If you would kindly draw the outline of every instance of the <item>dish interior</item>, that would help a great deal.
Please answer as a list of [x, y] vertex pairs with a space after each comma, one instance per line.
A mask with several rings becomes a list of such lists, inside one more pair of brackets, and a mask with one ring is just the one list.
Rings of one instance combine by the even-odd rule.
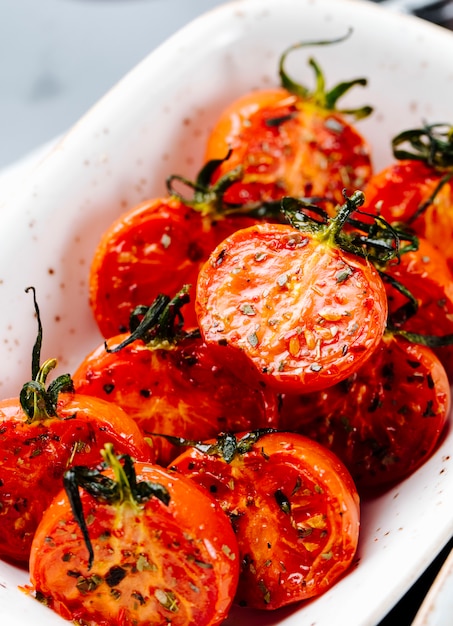
[[[450, 33], [418, 19], [389, 12], [371, 3], [352, 0], [237, 0], [220, 7], [193, 22], [152, 53], [114, 88], [71, 130], [3, 207], [0, 237], [0, 332], [3, 358], [0, 363], [0, 388], [2, 397], [16, 396], [30, 375], [31, 353], [37, 330], [31, 297], [24, 288], [35, 285], [44, 329], [42, 358], [58, 357], [58, 373], [73, 371], [81, 359], [101, 341], [88, 307], [87, 284], [89, 264], [100, 235], [117, 215], [144, 199], [165, 194], [165, 177], [174, 173], [193, 178], [201, 165], [205, 141], [218, 113], [236, 97], [252, 89], [264, 88], [278, 84], [277, 65], [282, 50], [296, 41], [316, 41], [340, 37], [352, 29], [350, 37], [338, 45], [302, 48], [288, 59], [288, 71], [309, 86], [314, 78], [306, 60], [312, 54], [324, 69], [328, 85], [362, 76], [368, 78], [367, 88], [354, 88], [343, 101], [343, 107], [373, 104], [375, 112], [358, 126], [372, 147], [376, 171], [391, 162], [390, 139], [401, 130], [420, 126], [422, 122], [449, 122], [453, 97], [453, 38]], [[238, 626], [258, 624], [294, 626], [301, 623], [331, 626], [335, 614], [335, 626], [375, 626], [429, 564], [453, 533], [453, 479], [451, 469], [452, 432], [450, 427], [434, 456], [414, 476], [362, 506], [362, 531], [357, 562], [352, 571], [323, 596], [305, 605], [265, 614], [234, 609], [226, 624]], [[17, 587], [29, 581], [26, 573], [0, 561], [0, 613], [6, 622], [24, 626], [32, 620], [50, 626], [65, 622], [32, 599], [23, 597]]]

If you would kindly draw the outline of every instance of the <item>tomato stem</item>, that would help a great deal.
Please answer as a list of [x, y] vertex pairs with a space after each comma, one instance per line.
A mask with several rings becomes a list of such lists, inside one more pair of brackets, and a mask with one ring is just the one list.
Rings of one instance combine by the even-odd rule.
[[188, 333], [183, 328], [185, 320], [180, 310], [190, 301], [189, 290], [191, 285], [184, 285], [178, 293], [171, 299], [168, 295], [162, 294], [158, 295], [151, 306], [140, 305], [134, 309], [130, 317], [130, 334], [123, 342], [109, 349], [107, 342], [104, 343], [106, 351], [110, 353], [118, 352], [135, 341], [142, 340], [150, 350], [173, 350], [182, 340], [200, 336], [198, 328]]
[[386, 332], [403, 337], [411, 343], [413, 343], [426, 346], [430, 348], [439, 348], [453, 345], [453, 334], [439, 335], [427, 335], [404, 330], [405, 329], [388, 326]]
[[407, 302], [401, 306], [395, 311], [389, 315], [388, 324], [387, 322], [388, 327], [398, 327], [403, 323], [416, 314], [419, 306], [418, 300], [402, 283], [383, 271], [378, 271], [383, 281], [388, 283], [408, 300]]
[[[198, 212], [204, 217], [208, 217], [212, 219], [219, 219], [231, 215], [246, 215], [258, 218], [270, 217], [274, 218], [280, 216], [280, 201], [252, 202], [243, 204], [229, 203], [224, 200], [224, 193], [235, 183], [241, 181], [244, 173], [244, 168], [240, 165], [223, 174], [214, 184], [210, 183], [211, 178], [218, 167], [230, 157], [231, 149], [223, 159], [215, 159], [208, 161], [199, 173], [195, 182], [180, 175], [172, 174], [166, 180], [166, 184], [169, 195], [175, 197], [183, 204]], [[191, 198], [185, 196], [175, 188], [175, 182], [181, 183], [193, 191]]]
[[[142, 504], [152, 497], [157, 497], [167, 507], [171, 499], [168, 491], [162, 484], [145, 481], [137, 482], [134, 464], [131, 457], [127, 454], [118, 456], [114, 453], [113, 444], [106, 444], [101, 452], [104, 462], [99, 468], [89, 468], [85, 466], [75, 466], [67, 470], [63, 477], [63, 483], [71, 508], [74, 518], [80, 529], [89, 554], [88, 563], [88, 571], [92, 566], [94, 558], [94, 553], [83, 510], [79, 489], [81, 487], [97, 500], [107, 504], [131, 506], [138, 510]], [[115, 478], [109, 477], [102, 472], [111, 467]]]
[[355, 85], [366, 86], [368, 81], [364, 78], [360, 78], [340, 83], [327, 92], [326, 87], [324, 74], [316, 61], [312, 58], [308, 59], [308, 63], [314, 71], [315, 77], [315, 89], [311, 91], [301, 83], [298, 83], [291, 79], [285, 69], [285, 65], [288, 55], [293, 51], [304, 47], [328, 45], [345, 41], [353, 33], [350, 28], [346, 34], [335, 39], [327, 40], [303, 42], [296, 43], [287, 48], [280, 57], [279, 66], [279, 73], [282, 87], [292, 94], [305, 101], [310, 101], [321, 108], [328, 110], [335, 110], [343, 114], [351, 115], [358, 119], [362, 119], [368, 116], [372, 113], [373, 109], [369, 105], [354, 109], [337, 109], [337, 103], [339, 99]]
[[[166, 184], [169, 195], [173, 196], [180, 200], [183, 204], [190, 207], [204, 216], [212, 216], [219, 217], [223, 215], [227, 206], [232, 211], [231, 205], [224, 204], [224, 195], [228, 188], [236, 182], [241, 180], [243, 176], [243, 166], [238, 166], [227, 172], [222, 176], [213, 184], [210, 183], [211, 178], [218, 167], [231, 156], [230, 150], [224, 159], [214, 159], [207, 162], [200, 171], [195, 181], [189, 179], [180, 175], [174, 174], [167, 177]], [[191, 198], [183, 196], [174, 186], [175, 181], [181, 183], [192, 190], [193, 194]], [[253, 205], [252, 209], [257, 208]]]
[[365, 197], [362, 191], [357, 190], [349, 197], [345, 195], [345, 203], [340, 206], [336, 216], [330, 220], [321, 238], [326, 241], [334, 243], [338, 241], [340, 232], [341, 232], [352, 213], [365, 203]]
[[25, 423], [30, 423], [58, 416], [56, 410], [59, 393], [64, 392], [70, 392], [74, 391], [73, 382], [69, 374], [63, 374], [50, 383], [46, 390], [45, 383], [50, 372], [57, 366], [57, 359], [48, 359], [40, 366], [43, 331], [39, 309], [36, 297], [36, 292], [34, 287], [28, 287], [25, 292], [32, 291], [36, 317], [38, 324], [38, 332], [32, 352], [32, 380], [24, 384], [19, 395], [21, 406], [27, 418]]
[[220, 433], [217, 438], [215, 443], [209, 443], [172, 436], [159, 433], [152, 433], [152, 435], [162, 437], [174, 445], [184, 447], [192, 447], [205, 454], [217, 456], [221, 457], [226, 463], [230, 464], [237, 455], [243, 455], [248, 452], [255, 443], [262, 437], [267, 434], [278, 432], [272, 428], [263, 428], [248, 432], [239, 439], [237, 438], [236, 434], [230, 432]]
[[[344, 194], [345, 203], [338, 208], [336, 216], [330, 217], [322, 208], [307, 203], [300, 199], [286, 197], [282, 199], [281, 208], [282, 212], [293, 227], [302, 232], [309, 232], [320, 241], [369, 260], [379, 267], [391, 260], [400, 257], [400, 231], [388, 223], [380, 216], [363, 212], [358, 209], [364, 203], [364, 193], [358, 190], [349, 197]], [[360, 216], [367, 216], [371, 221], [366, 223], [350, 216], [354, 213]], [[361, 232], [344, 229], [347, 224], [351, 226], [359, 226]]]

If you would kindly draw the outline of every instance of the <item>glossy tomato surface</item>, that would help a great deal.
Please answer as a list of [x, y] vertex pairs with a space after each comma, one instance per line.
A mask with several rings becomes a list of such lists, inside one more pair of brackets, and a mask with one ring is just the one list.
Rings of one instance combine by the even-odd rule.
[[[390, 263], [384, 273], [408, 289], [417, 302], [417, 311], [412, 315], [408, 316], [404, 314], [408, 300], [391, 283], [385, 282], [389, 305], [389, 317], [394, 320], [395, 325], [405, 330], [427, 335], [443, 336], [453, 334], [453, 275], [446, 258], [442, 251], [435, 247], [423, 237], [419, 237], [417, 250], [406, 252], [401, 255], [398, 263]], [[453, 380], [453, 348], [450, 344], [434, 349], [445, 368], [450, 379]]]
[[79, 527], [75, 521], [66, 494], [61, 492], [46, 512], [34, 539], [30, 562], [31, 583], [38, 597], [64, 618], [75, 622], [100, 626], [161, 626], [168, 623], [177, 626], [213, 626], [222, 622], [228, 612], [237, 585], [239, 561], [236, 541], [229, 521], [214, 500], [191, 481], [156, 466], [135, 463], [137, 479], [163, 486], [171, 497], [167, 505], [155, 496], [135, 507], [128, 502], [119, 505], [105, 503], [81, 490], [81, 499], [95, 556], [92, 567], [88, 569], [88, 553]]
[[371, 359], [364, 364], [358, 372], [341, 383], [315, 394], [300, 396], [283, 396], [281, 417], [282, 427], [300, 432], [324, 445], [338, 455], [348, 468], [360, 490], [392, 485], [413, 472], [428, 459], [439, 441], [447, 422], [451, 403], [451, 394], [448, 378], [441, 363], [429, 348], [413, 344], [401, 337], [386, 335]]
[[231, 148], [232, 154], [215, 173], [219, 176], [239, 165], [244, 167], [244, 178], [230, 187], [225, 196], [226, 200], [239, 203], [277, 199], [286, 195], [298, 197], [322, 196], [343, 203], [343, 189], [350, 193], [357, 189], [362, 189], [372, 172], [370, 150], [365, 140], [352, 123], [348, 122], [345, 116], [289, 93], [285, 88], [253, 92], [244, 96], [231, 104], [221, 115], [209, 136], [205, 157], [207, 161], [214, 158], [223, 158]]
[[[198, 440], [215, 437], [221, 432], [227, 430], [236, 432], [241, 430], [276, 426], [278, 414], [276, 393], [256, 380], [254, 384], [243, 382], [240, 372], [231, 371], [218, 363], [209, 347], [199, 338], [185, 338], [169, 350], [148, 348], [141, 340], [137, 340], [114, 353], [108, 353], [102, 345], [85, 358], [73, 376], [75, 388], [81, 393], [100, 397], [121, 406], [135, 421], [144, 435], [151, 438], [158, 463], [166, 464], [179, 453], [178, 449], [161, 437], [152, 437], [153, 433]], [[120, 335], [108, 341], [108, 346], [112, 349], [123, 341], [128, 335]]]
[[153, 452], [144, 439], [135, 423], [120, 408], [102, 400], [76, 394], [60, 394], [57, 410], [58, 417], [28, 423], [17, 398], [0, 402], [0, 524], [2, 531], [0, 535], [0, 557], [24, 565], [28, 562], [31, 544], [35, 530], [45, 510], [53, 497], [62, 487], [62, 477], [67, 467], [78, 464], [95, 465], [100, 461], [100, 451], [107, 442], [113, 443], [119, 452], [127, 453], [140, 460], [154, 459]]
[[437, 171], [422, 161], [418, 161], [414, 160], [402, 160], [389, 166], [373, 176], [368, 183], [364, 190], [366, 200], [365, 210], [378, 212], [389, 222], [397, 221], [407, 223], [421, 236], [429, 240], [431, 244], [442, 252], [448, 261], [449, 267], [453, 268], [453, 186], [451, 180], [440, 185], [443, 175], [443, 171]]
[[[192, 285], [194, 290], [199, 269], [216, 245], [237, 228], [254, 224], [254, 219], [241, 216], [219, 218], [205, 217], [176, 198], [169, 198], [154, 199], [139, 205], [118, 218], [103, 235], [95, 252], [90, 271], [90, 304], [96, 321], [103, 336], [108, 338], [128, 330], [130, 315], [137, 305], [150, 306], [159, 294], [174, 294], [185, 284]], [[187, 327], [197, 326], [193, 307], [189, 304], [185, 309], [184, 315]]]
[[191, 448], [178, 457], [171, 466], [201, 485], [215, 497], [224, 511], [228, 514], [236, 534], [241, 560], [241, 574], [235, 601], [240, 605], [270, 610], [319, 595], [331, 587], [351, 566], [356, 552], [359, 530], [359, 502], [355, 486], [347, 470], [335, 456], [315, 442], [298, 434], [277, 432], [263, 435], [251, 446], [227, 463], [224, 458]]
[[383, 283], [374, 267], [361, 259], [287, 225], [261, 224], [234, 233], [217, 247], [199, 274], [196, 305], [200, 329], [206, 342], [216, 348], [219, 358], [237, 362], [245, 374], [250, 365], [260, 372], [263, 380], [279, 391], [307, 392], [334, 384], [358, 369], [378, 345], [386, 324], [387, 300]]

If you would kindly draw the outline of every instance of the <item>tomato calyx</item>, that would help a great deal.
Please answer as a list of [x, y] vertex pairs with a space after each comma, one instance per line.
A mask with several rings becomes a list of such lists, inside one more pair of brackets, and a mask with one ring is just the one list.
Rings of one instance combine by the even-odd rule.
[[130, 317], [130, 335], [122, 342], [116, 346], [111, 348], [104, 342], [106, 351], [110, 353], [118, 352], [135, 341], [142, 340], [150, 350], [173, 350], [183, 339], [200, 337], [199, 329], [195, 329], [189, 332], [184, 330], [184, 319], [181, 309], [190, 301], [189, 290], [191, 285], [184, 285], [178, 293], [172, 298], [164, 294], [158, 295], [151, 306], [141, 305], [135, 308]]
[[[422, 128], [414, 129], [409, 129], [401, 132], [392, 139], [392, 149], [394, 157], [399, 160], [417, 160], [425, 162], [429, 167], [442, 171], [447, 170], [452, 176], [453, 162], [453, 126], [442, 123], [435, 123], [433, 124], [425, 124]], [[407, 148], [399, 147], [405, 144], [409, 144]]]
[[[392, 139], [392, 149], [394, 157], [399, 160], [422, 161], [428, 167], [438, 172], [442, 175], [433, 191], [430, 195], [407, 220], [408, 225], [414, 223], [433, 203], [436, 197], [444, 186], [452, 180], [453, 176], [453, 126], [441, 123], [425, 124], [422, 128], [403, 131]], [[408, 143], [408, 147], [403, 146]]]
[[338, 109], [337, 104], [338, 100], [355, 85], [363, 86], [367, 86], [367, 79], [360, 78], [340, 83], [329, 90], [326, 89], [324, 74], [319, 65], [313, 58], [309, 58], [308, 62], [315, 74], [315, 89], [311, 91], [303, 85], [291, 79], [285, 69], [286, 57], [294, 50], [309, 46], [317, 46], [328, 45], [341, 42], [347, 39], [350, 35], [352, 31], [350, 28], [346, 35], [334, 39], [317, 41], [301, 42], [292, 45], [286, 49], [280, 57], [279, 66], [279, 74], [282, 87], [292, 94], [303, 100], [312, 102], [317, 106], [325, 110], [336, 111], [342, 114], [352, 115], [356, 120], [365, 118], [371, 114], [374, 109], [370, 106], [366, 105], [362, 107], [354, 109]]
[[[373, 215], [360, 211], [359, 207], [363, 205], [365, 197], [362, 191], [357, 190], [349, 197], [344, 193], [345, 202], [338, 208], [335, 216], [331, 217], [321, 208], [297, 198], [286, 197], [282, 199], [282, 211], [286, 218], [293, 227], [302, 232], [306, 232], [316, 237], [319, 241], [360, 257], [368, 259], [377, 266], [384, 264], [391, 260], [399, 258], [400, 250], [400, 236], [397, 230], [379, 215]], [[351, 217], [353, 213], [373, 218], [370, 224]], [[360, 231], [350, 231], [345, 228], [346, 224], [361, 228]]]
[[[244, 173], [243, 165], [239, 165], [223, 174], [213, 185], [211, 180], [217, 168], [230, 158], [232, 152], [230, 149], [224, 158], [210, 160], [203, 166], [194, 182], [181, 175], [174, 174], [167, 177], [166, 182], [167, 190], [170, 196], [177, 198], [180, 202], [198, 212], [201, 216], [217, 219], [234, 214], [262, 217], [274, 217], [280, 214], [280, 201], [253, 202], [242, 204], [229, 203], [224, 200], [225, 193], [233, 184], [242, 180]], [[192, 190], [192, 197], [185, 196], [175, 188], [175, 183], [180, 183]]]
[[25, 383], [20, 391], [19, 398], [21, 406], [26, 416], [26, 423], [28, 424], [53, 417], [58, 417], [56, 409], [59, 394], [63, 392], [74, 392], [73, 382], [69, 374], [62, 374], [54, 380], [46, 387], [47, 378], [50, 372], [57, 366], [57, 359], [49, 359], [40, 365], [43, 331], [39, 308], [37, 303], [35, 287], [29, 287], [25, 290], [27, 294], [30, 290], [33, 295], [34, 306], [38, 325], [38, 330], [37, 337], [32, 352], [32, 380]]
[[[231, 151], [223, 159], [212, 159], [205, 164], [198, 174], [195, 181], [190, 180], [183, 176], [175, 174], [168, 176], [166, 180], [166, 185], [168, 193], [179, 200], [185, 205], [190, 207], [204, 216], [214, 216], [218, 217], [224, 214], [224, 204], [223, 197], [228, 188], [234, 183], [241, 180], [243, 175], [243, 167], [239, 166], [235, 168], [223, 175], [212, 185], [210, 181], [214, 173], [220, 165], [230, 157]], [[192, 190], [193, 194], [191, 198], [183, 196], [174, 186], [175, 181], [181, 183]]]
[[214, 443], [191, 440], [180, 437], [171, 436], [162, 434], [152, 434], [163, 437], [174, 445], [182, 447], [192, 447], [205, 454], [220, 457], [228, 464], [232, 462], [236, 456], [246, 454], [260, 438], [268, 434], [277, 432], [277, 430], [272, 428], [263, 428], [250, 431], [238, 439], [235, 433], [229, 432], [220, 433]]
[[[336, 216], [332, 218], [320, 207], [306, 203], [298, 199], [286, 198], [282, 199], [282, 211], [292, 226], [300, 230], [312, 233], [320, 240], [340, 248], [345, 251], [367, 259], [375, 266], [382, 280], [390, 284], [406, 298], [407, 302], [389, 315], [388, 326], [393, 328], [401, 324], [416, 313], [418, 309], [418, 301], [408, 288], [385, 271], [389, 263], [399, 263], [401, 255], [418, 249], [419, 245], [418, 237], [407, 229], [405, 225], [397, 223], [391, 224], [380, 216], [361, 211], [359, 207], [364, 203], [364, 194], [357, 190], [351, 197], [345, 196], [346, 203], [338, 209]], [[373, 218], [368, 222], [357, 217]]]
[[[168, 491], [162, 484], [145, 481], [137, 482], [133, 459], [127, 454], [115, 456], [112, 444], [106, 444], [101, 453], [104, 460], [97, 468], [91, 468], [84, 466], [75, 466], [67, 470], [63, 477], [63, 485], [69, 501], [74, 518], [81, 531], [89, 554], [88, 569], [91, 569], [94, 559], [94, 553], [85, 518], [81, 501], [79, 488], [82, 488], [97, 500], [103, 503], [119, 506], [123, 505], [130, 506], [138, 510], [142, 504], [155, 497], [168, 507], [170, 496]], [[111, 468], [115, 478], [107, 477], [103, 472], [106, 468]]]

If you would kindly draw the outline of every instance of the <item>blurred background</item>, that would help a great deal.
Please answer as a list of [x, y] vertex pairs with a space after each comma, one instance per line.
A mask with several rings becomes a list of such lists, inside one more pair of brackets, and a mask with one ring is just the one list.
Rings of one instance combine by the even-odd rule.
[[76, 121], [127, 72], [157, 46], [192, 19], [222, 3], [226, 0], [0, 0], [0, 168], [5, 167], [66, 130]]
[[[0, 169], [15, 162], [67, 130], [75, 122], [111, 87], [153, 49], [195, 17], [225, 2], [225, 0], [0, 0]], [[423, 18], [453, 27], [453, 1], [447, 0], [362, 0], [379, 2], [393, 10], [411, 12]]]

